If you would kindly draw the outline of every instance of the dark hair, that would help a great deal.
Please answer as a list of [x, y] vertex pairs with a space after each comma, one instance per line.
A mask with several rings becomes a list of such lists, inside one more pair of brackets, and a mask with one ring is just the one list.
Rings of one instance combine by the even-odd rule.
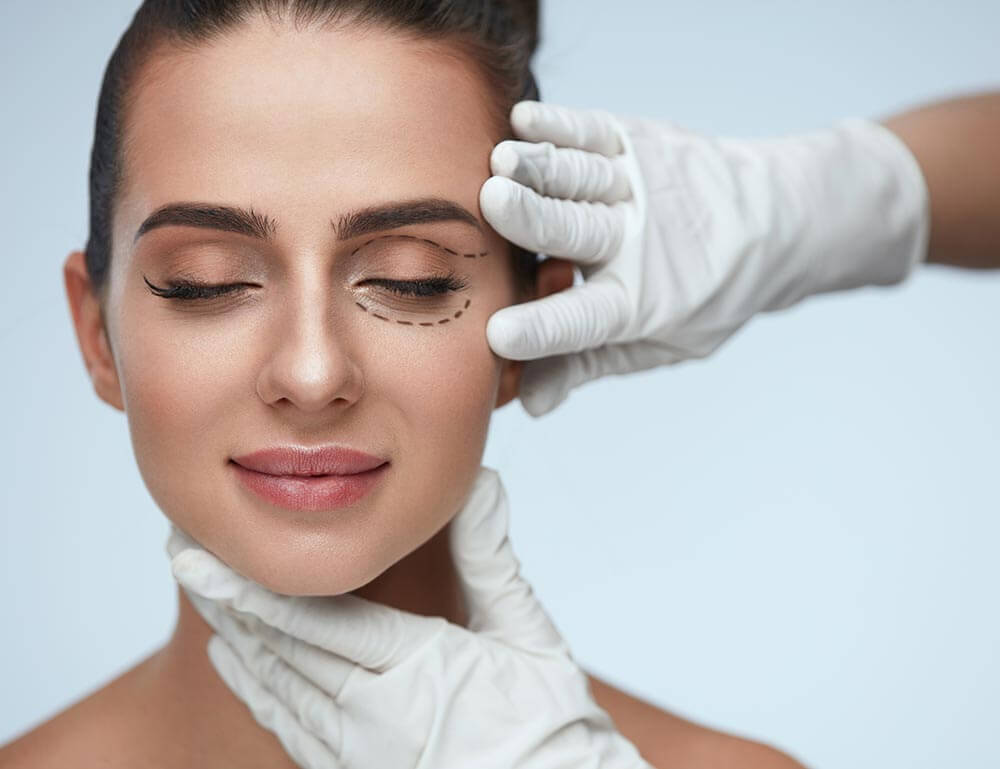
[[[93, 286], [103, 304], [112, 250], [111, 233], [112, 214], [124, 181], [124, 130], [132, 89], [142, 67], [162, 44], [184, 50], [193, 49], [249, 22], [255, 15], [278, 16], [290, 12], [297, 27], [318, 23], [324, 26], [340, 22], [381, 26], [455, 44], [478, 65], [496, 96], [494, 116], [504, 135], [510, 135], [508, 117], [511, 106], [521, 99], [538, 99], [538, 91], [529, 63], [538, 43], [538, 0], [144, 0], [110, 56], [99, 95], [89, 177], [90, 229], [85, 252], [86, 267]], [[537, 256], [512, 244], [512, 261], [520, 292], [534, 285]]]

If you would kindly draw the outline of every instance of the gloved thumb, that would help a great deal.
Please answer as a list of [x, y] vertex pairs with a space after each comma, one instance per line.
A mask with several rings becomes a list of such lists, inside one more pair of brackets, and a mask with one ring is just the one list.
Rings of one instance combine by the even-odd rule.
[[489, 345], [498, 356], [511, 360], [529, 360], [566, 353], [572, 353], [600, 346], [620, 333], [627, 323], [628, 299], [619, 283], [614, 280], [596, 276], [586, 283], [575, 285], [540, 298], [504, 307], [493, 313], [487, 321], [486, 334]]
[[559, 652], [567, 651], [566, 643], [535, 596], [533, 590], [520, 574], [520, 563], [514, 555], [508, 536], [509, 508], [506, 493], [496, 470], [481, 465], [467, 502], [451, 523], [450, 542], [452, 556], [459, 574], [469, 615], [469, 630], [497, 638], [520, 648]]

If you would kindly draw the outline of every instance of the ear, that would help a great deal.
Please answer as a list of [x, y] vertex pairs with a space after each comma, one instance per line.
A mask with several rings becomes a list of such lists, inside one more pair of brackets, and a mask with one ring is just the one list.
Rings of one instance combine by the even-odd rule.
[[98, 396], [114, 408], [124, 411], [119, 378], [103, 319], [102, 309], [98, 297], [93, 289], [85, 263], [84, 251], [74, 251], [69, 254], [63, 269], [65, 288], [79, 346], [88, 372]]
[[[539, 299], [572, 286], [574, 277], [574, 262], [560, 258], [550, 257], [539, 263], [535, 289], [530, 299]], [[500, 408], [517, 397], [525, 361], [504, 360], [501, 372], [501, 378], [495, 408]]]

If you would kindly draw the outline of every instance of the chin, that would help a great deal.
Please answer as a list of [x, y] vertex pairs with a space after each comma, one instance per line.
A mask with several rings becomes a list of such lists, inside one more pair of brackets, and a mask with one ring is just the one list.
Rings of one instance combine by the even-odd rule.
[[341, 541], [326, 547], [322, 542], [311, 541], [306, 548], [300, 542], [293, 546], [279, 546], [272, 541], [267, 543], [247, 543], [247, 548], [237, 552], [226, 552], [225, 548], [215, 551], [216, 556], [240, 574], [275, 593], [290, 596], [332, 596], [348, 593], [369, 583], [397, 560], [371, 548], [371, 543], [353, 543]]
[[301, 565], [295, 569], [286, 569], [271, 567], [262, 570], [258, 573], [244, 573], [244, 575], [272, 592], [288, 596], [334, 596], [351, 592], [367, 584], [375, 578], [378, 574], [371, 575], [360, 569], [341, 568], [331, 572], [330, 568], [303, 569]]

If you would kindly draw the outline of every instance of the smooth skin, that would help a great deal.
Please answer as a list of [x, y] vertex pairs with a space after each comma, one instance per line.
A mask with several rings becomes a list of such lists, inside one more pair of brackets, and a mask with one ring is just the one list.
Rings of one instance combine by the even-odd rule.
[[[522, 364], [495, 357], [484, 338], [488, 315], [518, 299], [504, 241], [484, 223], [478, 208], [478, 190], [489, 175], [489, 154], [499, 135], [477, 70], [452, 51], [376, 30], [290, 30], [260, 21], [189, 54], [163, 50], [144, 73], [127, 130], [131, 139], [126, 189], [116, 210], [111, 281], [103, 302], [88, 279], [82, 251], [71, 252], [63, 268], [67, 296], [82, 356], [99, 398], [126, 414], [141, 475], [163, 514], [227, 563], [271, 590], [293, 595], [355, 593], [398, 608], [464, 623], [464, 609], [447, 546], [447, 528], [479, 466], [492, 411], [516, 397]], [[0, 767], [292, 767], [291, 759], [218, 677], [204, 650], [212, 632], [179, 590], [179, 616], [173, 635], [163, 648], [99, 690], [0, 751]], [[329, 226], [351, 212], [392, 201], [430, 197], [455, 201], [472, 213], [479, 227], [456, 221], [416, 223], [391, 230], [491, 257], [453, 264], [467, 282], [472, 304], [459, 323], [439, 328], [404, 327], [374, 319], [356, 307], [358, 292], [401, 313], [391, 299], [359, 288], [361, 278], [410, 278], [428, 265], [400, 250], [400, 274], [366, 274], [367, 265], [353, 256], [364, 239], [339, 240]], [[250, 497], [230, 476], [229, 456], [278, 443], [340, 442], [389, 456], [392, 466], [384, 484], [355, 507], [334, 516], [294, 516]], [[775, 748], [694, 724], [592, 677], [593, 694], [649, 762], [658, 767], [788, 769], [802, 766]], [[181, 200], [248, 206], [279, 221], [273, 241], [191, 227], [163, 227], [134, 240], [141, 221], [163, 204]], [[246, 298], [224, 298], [194, 309], [150, 294], [143, 278], [160, 286], [184, 272], [210, 283], [247, 282], [255, 287]], [[573, 282], [570, 264], [554, 260], [541, 269], [535, 296], [563, 290]]]

